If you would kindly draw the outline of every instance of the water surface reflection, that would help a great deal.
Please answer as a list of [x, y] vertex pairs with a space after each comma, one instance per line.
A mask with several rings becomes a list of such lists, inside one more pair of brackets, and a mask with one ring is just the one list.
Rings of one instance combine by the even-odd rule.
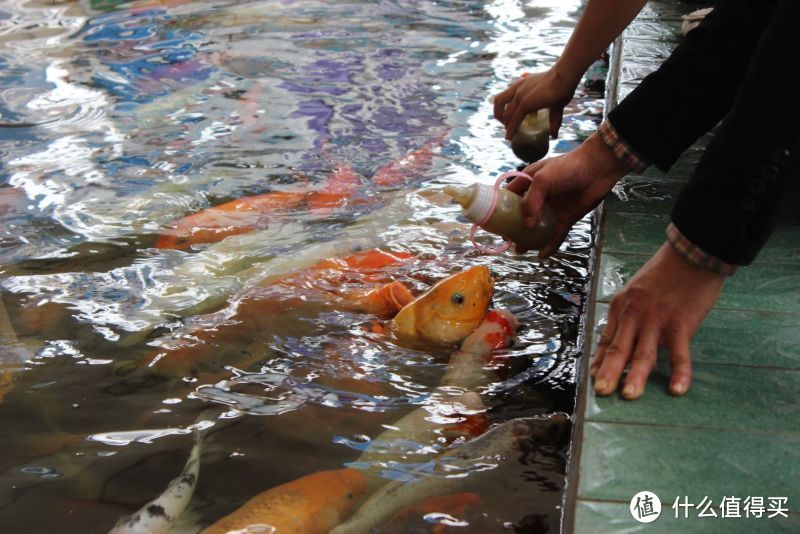
[[[486, 100], [520, 72], [552, 63], [569, 35], [580, 2], [449, 2], [181, 1], [45, 3], [31, 0], [7, 4], [0, 14], [0, 122], [0, 258], [3, 298], [13, 329], [4, 331], [3, 429], [0, 433], [0, 522], [12, 531], [103, 531], [159, 493], [186, 462], [198, 414], [217, 405], [218, 429], [207, 436], [199, 485], [180, 528], [210, 524], [261, 491], [314, 472], [348, 465], [381, 429], [421, 406], [446, 419], [437, 387], [452, 349], [405, 349], [379, 333], [375, 316], [332, 306], [331, 293], [364, 285], [357, 276], [332, 281], [310, 278], [292, 288], [275, 282], [292, 273], [305, 272], [324, 258], [341, 257], [378, 247], [411, 258], [381, 275], [405, 283], [416, 294], [457, 269], [486, 264], [497, 281], [493, 306], [511, 310], [522, 325], [515, 345], [501, 352], [494, 379], [481, 390], [489, 425], [497, 426], [515, 417], [546, 416], [573, 410], [575, 361], [580, 354], [584, 298], [591, 266], [592, 218], [579, 222], [559, 254], [544, 263], [531, 256], [480, 257], [465, 240], [468, 226], [439, 190], [443, 185], [487, 181], [517, 165]], [[440, 510], [398, 520], [401, 530], [469, 519], [473, 532], [558, 530], [569, 424], [561, 419], [556, 435], [537, 422], [530, 439], [515, 442], [518, 455], [491, 476], [462, 490], [473, 494], [461, 516]], [[251, 229], [216, 242], [169, 248], [156, 246], [181, 217], [245, 197], [264, 195], [287, 199], [332, 188], [342, 197], [326, 204], [304, 200], [275, 206], [268, 217], [248, 221]], [[146, 364], [156, 351], [226, 323], [238, 304], [259, 285], [268, 297], [258, 335], [226, 340], [217, 356], [171, 373], [154, 373]], [[598, 119], [603, 95], [585, 92], [571, 106], [554, 153], [578, 143]], [[402, 479], [419, 470], [424, 450], [412, 461], [391, 463], [384, 471], [389, 479]]]

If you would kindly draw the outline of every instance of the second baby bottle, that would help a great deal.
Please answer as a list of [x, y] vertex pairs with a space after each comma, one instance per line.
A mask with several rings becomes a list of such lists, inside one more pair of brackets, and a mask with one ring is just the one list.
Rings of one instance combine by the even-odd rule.
[[[493, 187], [487, 184], [475, 183], [466, 187], [446, 186], [443, 191], [456, 200], [464, 210], [464, 214], [468, 219], [488, 232], [496, 234], [526, 249], [539, 250], [552, 239], [555, 228], [555, 217], [551, 207], [543, 205], [540, 221], [535, 228], [528, 228], [525, 224], [521, 206], [522, 197], [504, 188]], [[500, 176], [502, 180], [510, 176], [529, 176], [520, 172], [513, 171]]]

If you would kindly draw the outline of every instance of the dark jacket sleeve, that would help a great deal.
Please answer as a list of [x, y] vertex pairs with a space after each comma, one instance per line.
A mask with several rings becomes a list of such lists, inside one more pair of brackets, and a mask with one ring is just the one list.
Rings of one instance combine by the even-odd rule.
[[688, 34], [658, 70], [648, 76], [607, 117], [620, 136], [640, 154], [665, 172], [691, 144], [717, 124], [730, 109], [758, 41], [771, 15], [776, 1], [738, 0], [719, 1], [712, 13], [694, 30]]
[[672, 213], [673, 224], [696, 246], [726, 262], [742, 265], [751, 263], [783, 217], [797, 208], [800, 197], [800, 107], [797, 103], [800, 83], [800, 0], [780, 0], [760, 37], [730, 111], [723, 121], [686, 186], [678, 197]]

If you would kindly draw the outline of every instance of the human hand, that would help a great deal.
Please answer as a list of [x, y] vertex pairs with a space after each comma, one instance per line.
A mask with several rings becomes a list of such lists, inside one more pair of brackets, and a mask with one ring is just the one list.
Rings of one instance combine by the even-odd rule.
[[516, 80], [504, 91], [494, 97], [494, 117], [506, 126], [506, 139], [510, 141], [526, 115], [544, 108], [549, 108], [550, 124], [550, 133], [553, 138], [557, 136], [563, 115], [563, 109], [572, 99], [579, 80], [574, 81], [566, 78], [554, 67], [547, 71], [533, 74], [528, 74]]
[[[545, 258], [554, 253], [559, 247], [574, 224], [597, 205], [620, 178], [627, 173], [627, 169], [616, 157], [596, 132], [572, 152], [537, 162], [525, 168], [524, 172], [531, 176], [531, 180], [517, 178], [508, 184], [507, 189], [523, 196], [522, 208], [527, 228], [533, 228], [538, 224], [545, 201], [553, 209], [556, 221], [553, 239], [539, 251], [539, 256]], [[517, 246], [515, 251], [522, 252], [526, 250]]]
[[624, 286], [611, 301], [607, 324], [601, 337], [591, 369], [597, 395], [609, 395], [616, 390], [625, 366], [630, 366], [622, 393], [623, 398], [634, 400], [642, 395], [648, 377], [656, 362], [657, 348], [662, 345], [668, 348], [671, 368], [670, 393], [681, 396], [688, 390], [691, 380], [690, 340], [719, 297], [724, 281], [723, 275], [694, 266], [677, 253], [669, 243], [664, 243], [658, 251]]

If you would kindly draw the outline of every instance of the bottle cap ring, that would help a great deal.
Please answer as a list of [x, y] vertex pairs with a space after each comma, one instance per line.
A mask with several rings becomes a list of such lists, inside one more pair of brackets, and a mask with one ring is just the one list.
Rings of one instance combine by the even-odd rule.
[[495, 210], [498, 199], [498, 190], [502, 183], [509, 178], [516, 177], [522, 177], [527, 179], [532, 182], [532, 177], [524, 172], [513, 170], [501, 174], [497, 179], [494, 185], [490, 206], [482, 220], [478, 223], [474, 224], [471, 229], [469, 235], [470, 240], [476, 249], [485, 254], [490, 254], [494, 255], [503, 253], [511, 246], [511, 242], [505, 239], [503, 244], [496, 247], [489, 247], [478, 243], [475, 239], [475, 234], [479, 226], [483, 226], [490, 218]]

